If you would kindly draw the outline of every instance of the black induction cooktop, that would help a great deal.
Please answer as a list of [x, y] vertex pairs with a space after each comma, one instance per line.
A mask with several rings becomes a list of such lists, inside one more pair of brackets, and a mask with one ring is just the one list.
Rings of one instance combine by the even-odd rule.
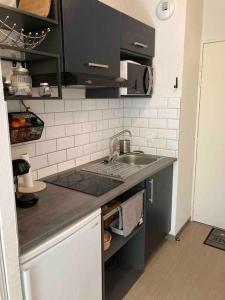
[[58, 173], [58, 174], [47, 177], [43, 180], [47, 183], [49, 183], [66, 188], [78, 191], [84, 193], [99, 197], [100, 196], [115, 188], [124, 182], [106, 177], [100, 176], [99, 175], [83, 171], [70, 170], [62, 173]]

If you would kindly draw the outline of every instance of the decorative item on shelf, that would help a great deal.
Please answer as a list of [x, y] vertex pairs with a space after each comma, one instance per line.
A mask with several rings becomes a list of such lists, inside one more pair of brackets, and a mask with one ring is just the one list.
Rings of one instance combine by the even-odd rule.
[[28, 153], [26, 153], [21, 155], [21, 159], [25, 160], [26, 161], [30, 164], [30, 168], [29, 172], [20, 177], [22, 177], [22, 181], [23, 182], [19, 183], [18, 190], [19, 192], [24, 194], [35, 193], [39, 192], [45, 189], [46, 187], [46, 183], [42, 181], [34, 181], [33, 179], [31, 167], [30, 158]]
[[112, 239], [112, 236], [109, 231], [104, 231], [104, 251], [108, 250], [110, 248]]
[[11, 80], [14, 93], [15, 96], [32, 96], [32, 79], [29, 73], [28, 69], [24, 68], [26, 67], [19, 66], [17, 67], [13, 67], [12, 72]]
[[9, 122], [10, 136], [11, 144], [14, 144], [27, 142], [40, 139], [42, 135], [44, 127], [44, 122], [35, 114], [31, 112], [27, 109], [27, 111], [25, 112], [19, 112], [9, 113], [8, 116]]
[[44, 17], [48, 17], [50, 11], [51, 5], [51, 0], [30, 0], [20, 0], [19, 7], [19, 8], [24, 10], [35, 14]]
[[14, 95], [14, 92], [11, 81], [5, 78], [3, 78], [3, 79], [4, 95], [6, 96], [10, 96]]
[[37, 203], [39, 199], [38, 196], [33, 193], [31, 193], [23, 194], [19, 193], [18, 185], [19, 187], [18, 180], [19, 182], [18, 177], [21, 176], [22, 176], [28, 173], [30, 169], [30, 163], [23, 159], [16, 159], [15, 161], [14, 159], [12, 163], [13, 167], [13, 171], [15, 187], [15, 193], [16, 203], [18, 207], [23, 208], [29, 208], [33, 206]]
[[52, 93], [51, 88], [48, 83], [40, 83], [39, 93], [40, 97], [46, 97], [44, 98], [48, 97], [52, 97], [51, 96]]
[[49, 28], [40, 32], [38, 32], [34, 33], [30, 32], [26, 34], [23, 28], [17, 30], [17, 26], [15, 22], [12, 26], [9, 23], [10, 16], [6, 16], [4, 20], [0, 20], [0, 44], [12, 46], [18, 48], [30, 50], [34, 49], [43, 42], [50, 30]]

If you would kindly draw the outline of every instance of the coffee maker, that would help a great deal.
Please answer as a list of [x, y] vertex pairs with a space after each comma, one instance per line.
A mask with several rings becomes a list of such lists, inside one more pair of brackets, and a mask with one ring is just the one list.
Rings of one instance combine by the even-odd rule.
[[33, 206], [37, 203], [39, 199], [37, 195], [33, 193], [25, 194], [19, 193], [18, 190], [18, 176], [20, 176], [24, 175], [28, 173], [30, 169], [30, 165], [26, 160], [22, 159], [17, 159], [12, 161], [13, 168], [14, 182], [16, 191], [15, 193], [16, 203], [17, 207], [24, 208], [28, 208]]

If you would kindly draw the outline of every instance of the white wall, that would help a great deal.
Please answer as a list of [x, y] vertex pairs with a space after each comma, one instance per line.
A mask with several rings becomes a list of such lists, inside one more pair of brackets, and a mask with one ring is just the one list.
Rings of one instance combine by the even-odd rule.
[[195, 134], [197, 119], [198, 85], [200, 61], [201, 47], [202, 20], [203, 10], [203, 1], [189, 0], [187, 4], [186, 31], [185, 36], [184, 60], [183, 81], [183, 86], [181, 107], [180, 126], [179, 149], [178, 185], [176, 221], [176, 227], [175, 231], [177, 232], [189, 218], [191, 214], [192, 199], [194, 166], [195, 146]]
[[204, 42], [225, 40], [225, 19], [224, 15], [225, 11], [225, 1], [223, 0], [204, 0], [204, 11], [203, 24], [202, 41]]

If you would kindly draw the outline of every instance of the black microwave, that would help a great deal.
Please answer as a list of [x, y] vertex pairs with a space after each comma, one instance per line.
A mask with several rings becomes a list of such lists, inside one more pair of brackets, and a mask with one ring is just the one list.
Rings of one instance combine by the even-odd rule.
[[120, 95], [123, 96], [152, 96], [153, 92], [153, 69], [152, 67], [140, 64], [133, 61], [129, 61], [125, 60], [127, 61], [121, 61], [120, 64], [120, 77], [126, 79], [127, 81], [127, 87], [125, 88], [121, 88], [120, 91]]

